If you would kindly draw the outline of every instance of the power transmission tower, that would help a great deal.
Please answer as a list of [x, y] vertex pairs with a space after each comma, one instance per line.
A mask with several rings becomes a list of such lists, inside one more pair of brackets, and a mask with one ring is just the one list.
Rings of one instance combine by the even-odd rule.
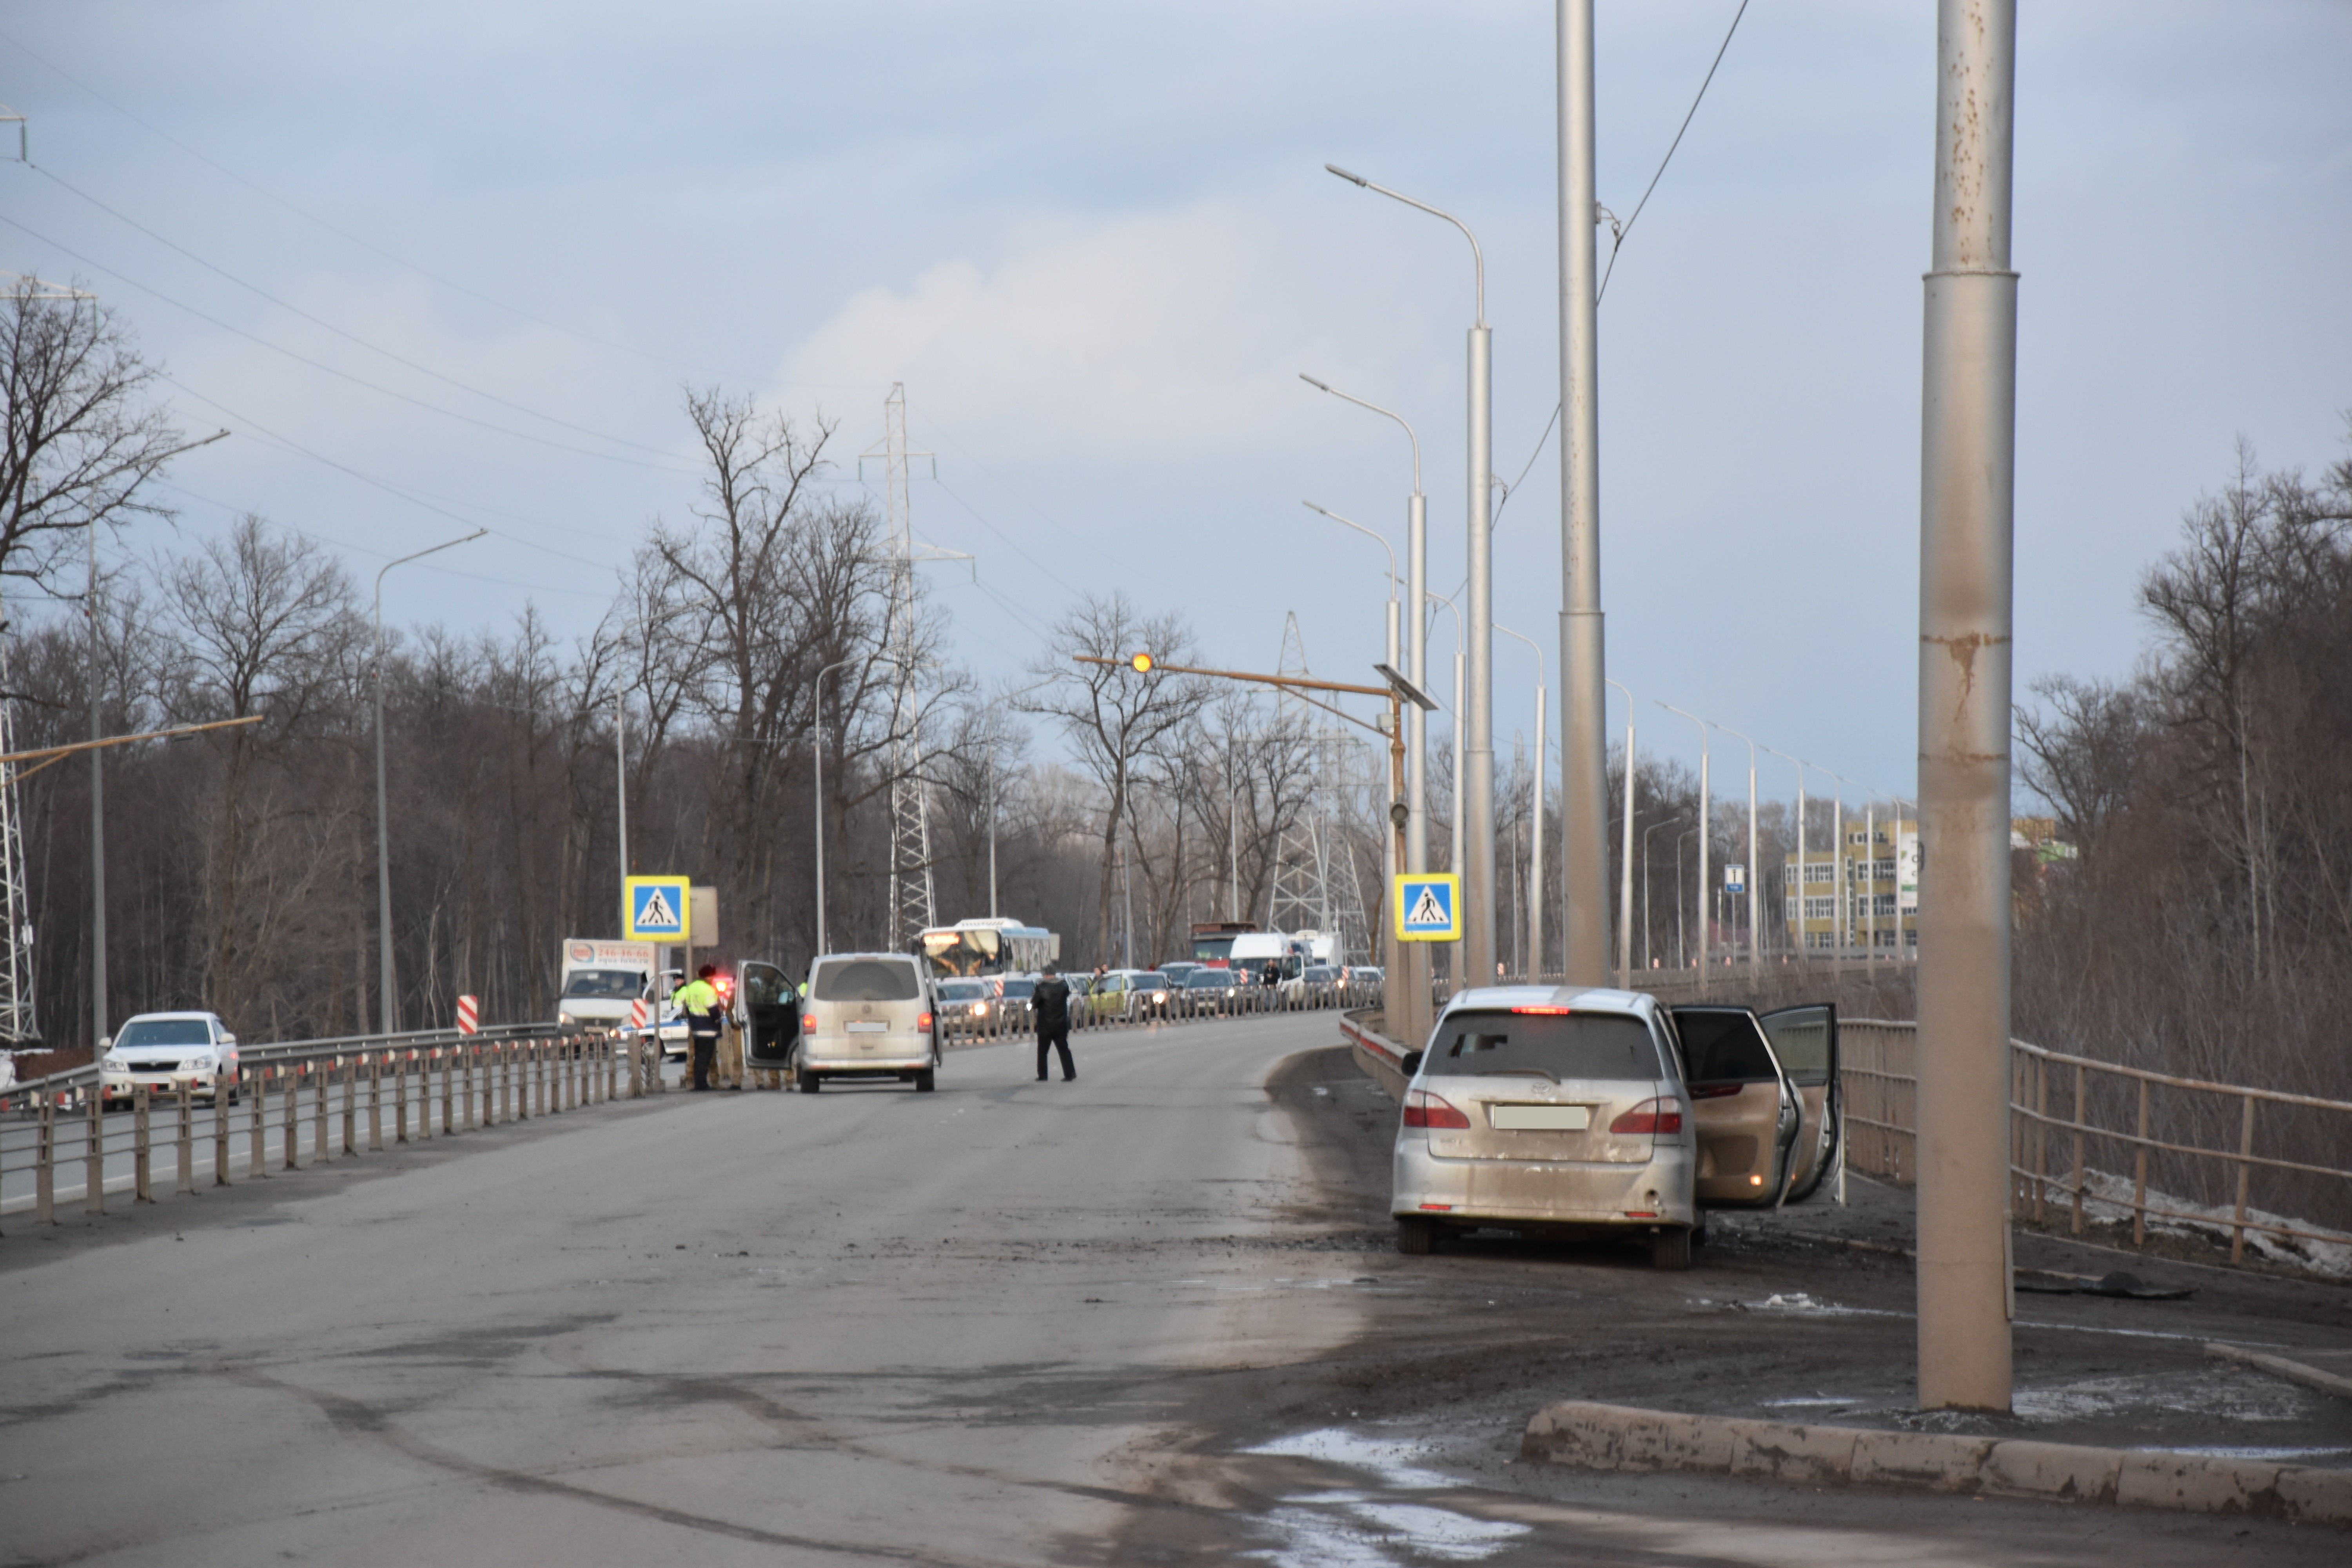
[[[15, 1047], [31, 1043], [40, 1038], [35, 1005], [33, 951], [34, 931], [30, 924], [16, 764], [0, 762], [0, 920], [5, 922], [5, 937], [0, 939], [0, 1046]], [[13, 702], [5, 696], [7, 684], [7, 641], [4, 626], [0, 627], [0, 755], [15, 752]]]
[[910, 458], [931, 456], [908, 449], [904, 384], [894, 384], [885, 404], [886, 433], [880, 454], [885, 459], [887, 520], [892, 554], [890, 601], [884, 644], [896, 667], [890, 796], [891, 831], [886, 946], [894, 951], [904, 947], [920, 931], [937, 924], [928, 816], [928, 790], [923, 780], [916, 662], [914, 547], [911, 531], [908, 466]]
[[[1305, 807], [1278, 837], [1268, 923], [1280, 931], [1309, 930], [1336, 938], [1336, 956], [1344, 959], [1369, 952], [1369, 935], [1353, 849], [1339, 829], [1338, 818], [1351, 814], [1346, 802], [1352, 792], [1353, 747], [1334, 721], [1320, 715], [1297, 698], [1286, 695], [1280, 703], [1283, 715], [1312, 727], [1313, 780]], [[1278, 674], [1310, 675], [1295, 613], [1286, 618]]]
[[[1276, 931], [1320, 931], [1327, 908], [1321, 847], [1316, 829], [1321, 786], [1318, 780], [1310, 789], [1309, 799], [1301, 811], [1282, 826], [1276, 841], [1268, 910], [1268, 923]], [[1295, 612], [1286, 616], [1277, 673], [1287, 677], [1310, 675]], [[1277, 716], [1286, 731], [1290, 721], [1307, 722], [1307, 705], [1286, 689], [1277, 700]]]

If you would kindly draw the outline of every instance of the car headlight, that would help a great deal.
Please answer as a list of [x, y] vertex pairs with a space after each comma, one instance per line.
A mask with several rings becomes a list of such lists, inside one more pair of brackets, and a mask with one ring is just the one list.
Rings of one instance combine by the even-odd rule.
[[560, 1010], [557, 1022], [562, 1025], [573, 1025], [578, 1021], [568, 1012]]
[[974, 1003], [971, 1007], [972, 1013], [976, 1016], [984, 1016], [988, 1010], [986, 1003]]
[[132, 1070], [130, 1063], [123, 1058], [109, 1057], [101, 1064], [103, 1072], [109, 1075], [119, 1076], [128, 1076]]

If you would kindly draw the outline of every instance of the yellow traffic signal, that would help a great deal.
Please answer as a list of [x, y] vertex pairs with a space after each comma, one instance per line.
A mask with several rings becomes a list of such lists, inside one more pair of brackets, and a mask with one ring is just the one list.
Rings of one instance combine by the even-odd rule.
[[1147, 652], [1138, 652], [1131, 657], [1130, 665], [1137, 673], [1150, 673], [1154, 666], [1153, 657]]

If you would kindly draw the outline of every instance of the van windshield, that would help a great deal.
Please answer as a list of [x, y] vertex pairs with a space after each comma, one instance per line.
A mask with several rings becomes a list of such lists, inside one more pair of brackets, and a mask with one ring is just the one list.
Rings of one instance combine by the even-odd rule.
[[632, 1000], [642, 994], [646, 982], [645, 974], [640, 971], [614, 969], [575, 970], [566, 978], [562, 994], [565, 998], [608, 999]]
[[1657, 1080], [1666, 1077], [1650, 1028], [1642, 1018], [1617, 1013], [1538, 1014], [1481, 1011], [1455, 1013], [1442, 1020], [1424, 1061], [1423, 1073], [1434, 1077], [1509, 1074], [1542, 1076], [1552, 1079]]
[[889, 1002], [916, 1000], [919, 994], [914, 963], [906, 960], [860, 959], [820, 963], [811, 986], [813, 998], [825, 1002]]

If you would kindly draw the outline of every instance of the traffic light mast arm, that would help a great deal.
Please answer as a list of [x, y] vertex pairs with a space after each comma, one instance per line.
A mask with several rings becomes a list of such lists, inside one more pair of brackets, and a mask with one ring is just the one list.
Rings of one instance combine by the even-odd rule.
[[[1149, 673], [1176, 673], [1272, 685], [1291, 690], [1299, 700], [1375, 733], [1384, 735], [1388, 732], [1376, 723], [1366, 721], [1330, 704], [1302, 694], [1297, 688], [1390, 698], [1392, 694], [1387, 688], [1347, 684], [1310, 679], [1169, 665], [1154, 662]], [[1111, 667], [1132, 668], [1132, 660], [1073, 655], [1075, 661]]]

